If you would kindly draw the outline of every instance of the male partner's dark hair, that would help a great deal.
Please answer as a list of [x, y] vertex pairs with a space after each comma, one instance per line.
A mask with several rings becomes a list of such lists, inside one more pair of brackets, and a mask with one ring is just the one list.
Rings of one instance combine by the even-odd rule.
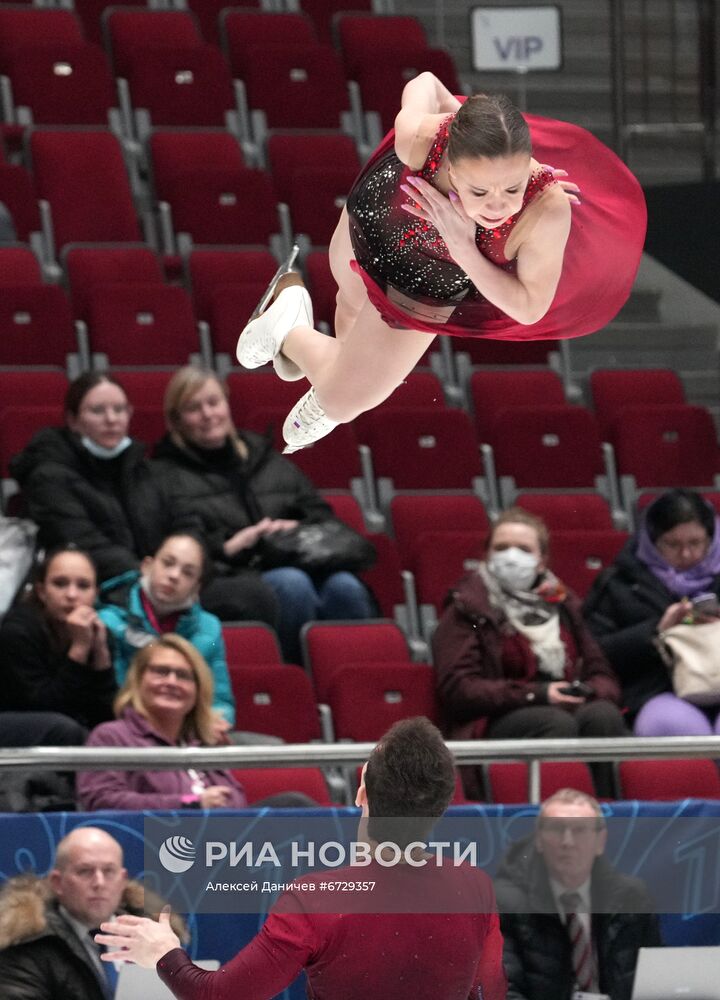
[[663, 535], [681, 524], [697, 522], [705, 529], [709, 538], [713, 538], [715, 527], [715, 513], [701, 495], [692, 490], [678, 488], [665, 492], [648, 507], [645, 514], [645, 524], [650, 540], [654, 543]]
[[529, 128], [521, 113], [506, 96], [478, 94], [468, 98], [460, 108], [451, 124], [448, 146], [448, 158], [453, 164], [464, 158], [476, 159], [481, 157], [494, 158], [509, 156], [521, 153], [532, 155], [532, 145]]
[[403, 848], [413, 840], [422, 839], [432, 827], [433, 823], [428, 821], [440, 817], [448, 807], [455, 789], [455, 775], [453, 758], [437, 728], [426, 717], [416, 717], [396, 722], [381, 739], [370, 755], [365, 774], [365, 783], [369, 808], [368, 835], [377, 842], [388, 840]]
[[64, 399], [64, 412], [77, 417], [85, 396], [94, 388], [104, 383], [108, 383], [117, 386], [125, 394], [124, 388], [113, 376], [106, 372], [85, 372], [71, 382]]

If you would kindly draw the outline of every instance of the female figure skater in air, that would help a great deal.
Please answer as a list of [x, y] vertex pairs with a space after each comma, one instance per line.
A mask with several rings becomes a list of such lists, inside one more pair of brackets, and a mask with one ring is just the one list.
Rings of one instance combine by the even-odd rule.
[[[506, 98], [476, 95], [465, 100], [456, 98], [427, 71], [406, 84], [395, 126], [368, 160], [353, 187], [329, 247], [330, 265], [338, 287], [334, 339], [313, 330], [312, 303], [299, 275], [290, 271], [291, 260], [282, 266], [239, 339], [236, 357], [249, 369], [273, 361], [277, 374], [286, 381], [306, 376], [313, 385], [289, 413], [282, 429], [289, 453], [308, 445], [386, 399], [414, 367], [437, 334], [512, 340], [556, 339], [583, 335], [601, 328], [614, 317], [629, 295], [645, 241], [646, 205], [639, 184], [619, 159], [590, 133], [567, 123], [521, 114]], [[584, 203], [571, 217], [571, 203], [579, 186]], [[556, 172], [542, 163], [559, 163], [565, 170]], [[575, 184], [557, 182], [567, 171]]]

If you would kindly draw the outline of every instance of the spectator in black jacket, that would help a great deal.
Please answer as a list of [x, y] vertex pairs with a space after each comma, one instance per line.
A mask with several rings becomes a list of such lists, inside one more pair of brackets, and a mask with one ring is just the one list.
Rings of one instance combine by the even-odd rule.
[[0, 627], [0, 709], [9, 711], [58, 712], [89, 728], [113, 717], [112, 705], [117, 686], [105, 626], [94, 609], [97, 592], [95, 569], [89, 555], [76, 549], [62, 549], [50, 554], [40, 566], [32, 593], [27, 601], [18, 605], [7, 614]]
[[661, 495], [646, 510], [642, 525], [636, 536], [630, 539], [613, 564], [598, 576], [585, 601], [584, 612], [587, 623], [621, 680], [624, 702], [634, 723], [635, 734], [643, 736], [688, 735], [711, 735], [720, 728], [719, 706], [703, 709], [677, 698], [672, 692], [670, 675], [654, 643], [658, 634], [690, 616], [696, 621], [702, 620], [693, 610], [691, 600], [701, 595], [720, 596], [720, 534], [714, 509], [697, 493], [686, 489], [673, 489]]
[[20, 483], [29, 516], [39, 525], [38, 545], [48, 549], [73, 542], [93, 557], [101, 582], [138, 567], [141, 559], [154, 553], [164, 538], [174, 528], [168, 521], [160, 488], [144, 455], [144, 445], [128, 436], [131, 408], [124, 390], [114, 378], [105, 373], [84, 373], [70, 385], [65, 400], [66, 427], [47, 428], [36, 434], [28, 446], [11, 463], [11, 473]]
[[607, 995], [612, 1000], [630, 1000], [639, 947], [658, 947], [661, 943], [655, 908], [642, 881], [617, 872], [603, 857], [608, 830], [597, 800], [575, 789], [561, 789], [542, 804], [535, 835], [515, 843], [507, 853], [496, 876], [495, 886], [504, 942], [504, 962], [508, 980], [507, 1000], [570, 1000], [577, 988], [584, 993]]
[[353, 619], [372, 616], [373, 602], [363, 583], [349, 571], [313, 575], [292, 567], [269, 568], [263, 565], [262, 542], [265, 535], [290, 529], [305, 520], [320, 521], [332, 518], [331, 510], [300, 470], [274, 450], [266, 437], [247, 431], [237, 431], [233, 425], [225, 387], [212, 372], [190, 366], [179, 370], [168, 385], [165, 397], [165, 419], [170, 432], [155, 449], [155, 463], [173, 507], [173, 517], [204, 537], [217, 571], [200, 596], [204, 607], [224, 620], [260, 619], [277, 627], [285, 658], [292, 662], [300, 661], [299, 630], [306, 621], [316, 619]]

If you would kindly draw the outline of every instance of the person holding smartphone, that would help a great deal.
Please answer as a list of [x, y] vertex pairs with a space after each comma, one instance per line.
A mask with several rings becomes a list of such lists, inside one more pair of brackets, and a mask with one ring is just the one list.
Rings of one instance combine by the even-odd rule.
[[[448, 734], [452, 739], [485, 738], [509, 739], [625, 736], [626, 728], [618, 707], [620, 687], [613, 671], [582, 620], [579, 600], [548, 570], [549, 534], [546, 525], [537, 517], [519, 508], [508, 509], [496, 520], [489, 538], [485, 560], [453, 588], [432, 642], [440, 696], [448, 724]], [[596, 789], [601, 796], [612, 795], [612, 778], [607, 765], [594, 765]], [[468, 795], [478, 797], [480, 790], [474, 769], [466, 768], [465, 784]]]
[[720, 705], [701, 708], [673, 695], [671, 677], [654, 642], [659, 634], [682, 622], [707, 623], [719, 617], [720, 573], [720, 536], [716, 511], [699, 493], [688, 489], [672, 489], [662, 494], [646, 510], [639, 530], [619, 554], [614, 563], [598, 576], [586, 600], [584, 610], [587, 623], [621, 679], [624, 703], [634, 724], [634, 732], [639, 736], [710, 735], [720, 733]]

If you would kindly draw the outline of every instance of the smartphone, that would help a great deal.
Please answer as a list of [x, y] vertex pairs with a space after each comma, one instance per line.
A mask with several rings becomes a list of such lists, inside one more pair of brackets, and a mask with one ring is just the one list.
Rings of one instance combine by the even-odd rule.
[[568, 685], [559, 689], [560, 693], [577, 697], [591, 698], [595, 695], [594, 689], [589, 685], [579, 680], [575, 680]]
[[698, 614], [710, 616], [720, 616], [720, 603], [717, 596], [711, 593], [703, 593], [695, 596], [692, 600], [693, 611], [697, 612]]

